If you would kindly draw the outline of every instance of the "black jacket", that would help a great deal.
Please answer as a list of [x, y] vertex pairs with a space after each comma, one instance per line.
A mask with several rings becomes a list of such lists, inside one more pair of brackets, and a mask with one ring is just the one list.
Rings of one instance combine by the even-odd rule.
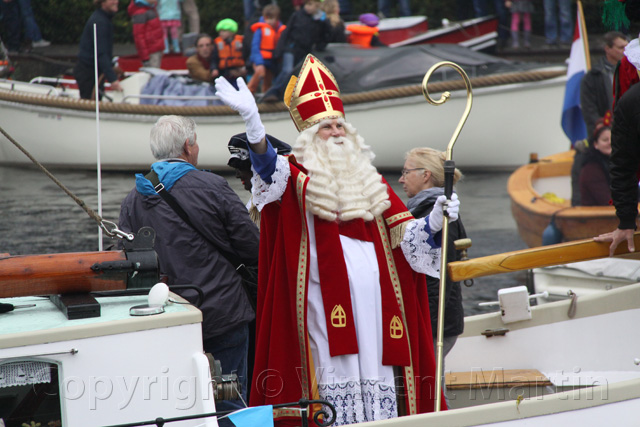
[[607, 71], [609, 67], [613, 72], [613, 66], [607, 64], [607, 60], [604, 56], [583, 78], [581, 82], [580, 95], [581, 99], [580, 101], [582, 113], [584, 119], [587, 127], [587, 139], [591, 137], [597, 120], [603, 117], [607, 111], [612, 110], [613, 94], [611, 77]]
[[610, 159], [611, 193], [612, 199], [616, 209], [620, 229], [635, 229], [636, 218], [638, 214], [637, 206], [638, 200], [638, 179], [637, 174], [640, 164], [640, 84], [634, 84], [616, 103], [612, 132], [612, 153]]
[[114, 71], [112, 63], [113, 51], [113, 25], [111, 21], [113, 16], [101, 9], [96, 9], [85, 24], [80, 40], [78, 58], [79, 62], [84, 66], [93, 69], [94, 63], [94, 46], [93, 27], [96, 23], [96, 32], [98, 63], [98, 70], [99, 74], [104, 74], [107, 81], [112, 82], [117, 81], [117, 76]]
[[[452, 282], [447, 278], [444, 326], [444, 337], [459, 336], [464, 331], [464, 312], [462, 302], [462, 294], [460, 282]], [[437, 335], [438, 308], [440, 280], [427, 275], [427, 289], [429, 297], [429, 305], [433, 337], [435, 341]], [[466, 232], [460, 218], [458, 220], [450, 223], [449, 230], [449, 238], [447, 258], [448, 262], [456, 261], [460, 259], [460, 254], [455, 249], [454, 242], [455, 240], [467, 237]], [[420, 205], [410, 210], [415, 218], [421, 218], [427, 216], [432, 210], [436, 200], [437, 196], [424, 200]]]
[[327, 46], [331, 31], [328, 20], [316, 20], [302, 8], [292, 14], [278, 42], [275, 53], [275, 57], [280, 57], [285, 52], [292, 52], [294, 55], [294, 64], [296, 64], [304, 59], [314, 49], [322, 51]]

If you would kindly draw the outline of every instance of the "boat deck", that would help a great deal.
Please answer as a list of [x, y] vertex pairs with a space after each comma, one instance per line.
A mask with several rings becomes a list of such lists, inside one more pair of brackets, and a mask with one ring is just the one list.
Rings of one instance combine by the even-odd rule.
[[70, 320], [47, 298], [41, 297], [27, 297], [4, 299], [0, 299], [0, 303], [10, 303], [16, 306], [35, 304], [35, 307], [17, 309], [7, 313], [0, 314], [0, 349], [4, 349], [29, 345], [118, 334], [201, 322], [201, 312], [190, 305], [170, 304], [165, 307], [165, 313], [152, 316], [134, 317], [129, 314], [129, 309], [133, 306], [147, 304], [147, 295], [143, 296], [111, 297], [96, 298], [100, 304], [101, 310], [100, 317]]

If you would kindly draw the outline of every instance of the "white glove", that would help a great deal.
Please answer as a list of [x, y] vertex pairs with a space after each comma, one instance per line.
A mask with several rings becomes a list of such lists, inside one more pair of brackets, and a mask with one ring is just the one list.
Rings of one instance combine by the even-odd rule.
[[[428, 222], [431, 233], [437, 233], [442, 229], [443, 223], [443, 206], [447, 200], [445, 195], [441, 195], [436, 200], [436, 202], [428, 218]], [[447, 211], [450, 223], [458, 219], [459, 207], [460, 203], [457, 194], [453, 193], [447, 207]]]
[[247, 136], [248, 141], [252, 144], [256, 144], [262, 141], [266, 137], [265, 129], [261, 121], [257, 106], [254, 97], [247, 87], [242, 77], [239, 77], [236, 81], [239, 89], [237, 91], [224, 77], [220, 77], [215, 80], [216, 95], [229, 107], [240, 113], [245, 123]]

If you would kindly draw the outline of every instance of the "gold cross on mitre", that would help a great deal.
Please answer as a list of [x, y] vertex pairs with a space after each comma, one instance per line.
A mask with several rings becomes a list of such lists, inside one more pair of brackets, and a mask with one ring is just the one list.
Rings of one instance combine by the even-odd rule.
[[337, 82], [329, 69], [313, 55], [309, 54], [306, 58], [298, 77], [292, 76], [284, 94], [284, 102], [289, 107], [289, 111], [298, 131], [302, 131], [326, 119], [344, 118], [344, 109]]

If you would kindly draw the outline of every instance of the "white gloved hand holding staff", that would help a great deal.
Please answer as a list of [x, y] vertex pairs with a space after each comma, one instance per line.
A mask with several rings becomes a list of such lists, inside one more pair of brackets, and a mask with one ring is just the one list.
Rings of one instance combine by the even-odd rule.
[[236, 81], [238, 87], [237, 91], [224, 77], [220, 77], [215, 80], [216, 94], [227, 106], [240, 113], [245, 123], [247, 136], [248, 141], [252, 144], [258, 144], [264, 140], [266, 134], [264, 126], [261, 121], [257, 106], [253, 94], [249, 91], [243, 78], [239, 77]]
[[[436, 202], [431, 212], [428, 217], [429, 230], [434, 234], [440, 231], [443, 225], [443, 206], [447, 200], [445, 195], [441, 195], [436, 200]], [[458, 217], [460, 203], [457, 194], [453, 193], [447, 207], [449, 222], [457, 221]]]

